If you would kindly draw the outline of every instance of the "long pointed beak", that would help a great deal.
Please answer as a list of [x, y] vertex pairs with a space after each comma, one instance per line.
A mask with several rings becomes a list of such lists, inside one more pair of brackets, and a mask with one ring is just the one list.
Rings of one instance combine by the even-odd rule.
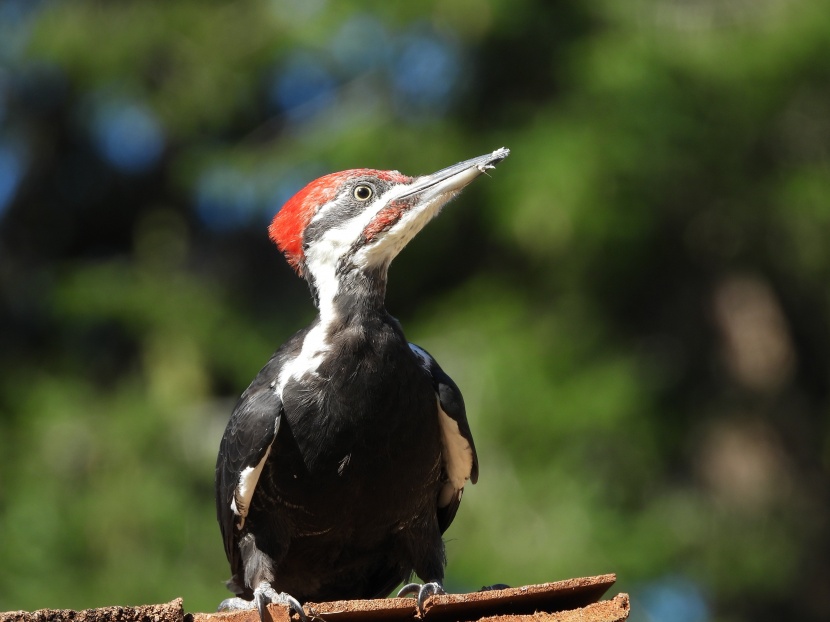
[[479, 176], [487, 171], [506, 158], [510, 153], [509, 149], [503, 147], [488, 154], [476, 157], [450, 166], [435, 173], [417, 178], [407, 191], [401, 198], [406, 198], [418, 194], [420, 201], [428, 202], [439, 196], [457, 193]]
[[459, 194], [463, 188], [507, 157], [510, 151], [504, 147], [490, 153], [458, 163], [432, 174], [412, 179], [408, 184], [395, 187], [388, 194], [378, 199], [369, 221], [363, 227], [360, 239], [362, 248], [356, 255], [356, 265], [370, 266], [387, 265], [404, 247], [441, 209], [446, 203]]

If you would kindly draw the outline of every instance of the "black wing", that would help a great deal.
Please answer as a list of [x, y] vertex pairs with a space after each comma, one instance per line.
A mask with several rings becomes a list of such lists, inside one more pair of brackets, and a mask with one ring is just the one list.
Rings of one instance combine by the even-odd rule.
[[275, 379], [274, 370], [276, 354], [240, 398], [232, 414], [220, 444], [215, 476], [217, 515], [223, 537], [226, 554], [233, 573], [238, 572], [240, 561], [237, 545], [238, 535], [242, 530], [258, 480], [269, 454], [279, 428], [283, 410], [281, 400], [270, 377]]
[[439, 409], [438, 415], [442, 434], [443, 458], [443, 466], [447, 481], [439, 495], [437, 513], [442, 534], [451, 525], [460, 504], [464, 486], [468, 479], [475, 485], [478, 478], [478, 461], [473, 439], [467, 419], [465, 406], [460, 390], [454, 382], [425, 350], [413, 344], [409, 344], [412, 351], [420, 361], [423, 368], [430, 375], [436, 392]]

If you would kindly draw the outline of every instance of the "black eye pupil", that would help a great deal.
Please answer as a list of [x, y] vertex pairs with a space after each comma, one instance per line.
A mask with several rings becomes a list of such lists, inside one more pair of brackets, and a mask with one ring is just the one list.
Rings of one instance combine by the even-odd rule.
[[358, 186], [355, 190], [354, 194], [357, 199], [362, 200], [366, 200], [371, 196], [372, 192], [370, 188], [366, 186]]

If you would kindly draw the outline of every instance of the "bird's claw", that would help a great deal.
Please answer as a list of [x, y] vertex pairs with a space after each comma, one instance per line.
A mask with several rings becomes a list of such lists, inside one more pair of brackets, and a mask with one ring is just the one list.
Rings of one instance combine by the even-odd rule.
[[404, 597], [411, 594], [416, 595], [416, 600], [418, 612], [422, 617], [425, 613], [425, 605], [426, 601], [430, 596], [447, 594], [440, 582], [428, 582], [423, 584], [411, 583], [405, 585], [397, 592], [397, 597]]
[[284, 592], [278, 592], [266, 582], [262, 582], [254, 591], [254, 601], [259, 613], [261, 622], [267, 622], [266, 614], [268, 603], [274, 603], [287, 605], [291, 611], [296, 612], [300, 618], [302, 622], [308, 622], [308, 618], [301, 604], [292, 596]]
[[254, 591], [254, 601], [248, 601], [238, 597], [226, 599], [220, 603], [218, 611], [222, 612], [244, 610], [256, 608], [261, 622], [270, 622], [270, 616], [267, 611], [267, 604], [272, 603], [287, 605], [292, 612], [296, 612], [302, 622], [310, 622], [301, 604], [292, 596], [284, 592], [278, 592], [267, 583], [263, 581]]

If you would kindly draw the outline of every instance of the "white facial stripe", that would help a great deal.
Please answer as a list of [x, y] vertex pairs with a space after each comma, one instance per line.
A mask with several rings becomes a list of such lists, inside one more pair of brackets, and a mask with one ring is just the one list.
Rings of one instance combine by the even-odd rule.
[[[331, 230], [344, 229], [349, 232], [361, 232], [365, 227], [384, 206], [405, 194], [409, 186], [398, 184], [389, 188], [386, 192], [375, 197], [361, 212], [338, 227]], [[347, 186], [335, 197], [320, 208], [312, 218], [311, 223], [317, 222], [326, 216], [329, 211], [346, 200], [351, 188]], [[356, 238], [352, 237], [350, 242]]]
[[309, 224], [315, 223], [325, 217], [327, 213], [333, 209], [337, 205], [344, 200], [349, 190], [348, 186], [346, 186], [333, 198], [319, 208], [312, 218]]
[[[443, 448], [444, 460], [449, 480], [447, 486], [442, 491], [439, 503], [442, 507], [447, 505], [451, 499], [451, 492], [462, 490], [472, 471], [473, 461], [473, 453], [469, 443], [459, 431], [458, 423], [444, 412], [440, 404], [438, 399], [438, 412]], [[452, 491], [446, 489], [450, 486], [452, 487]]]
[[[355, 241], [359, 239], [363, 231], [385, 206], [406, 192], [408, 186], [396, 185], [378, 197], [362, 211], [340, 225], [327, 230], [306, 252], [305, 261], [306, 268], [314, 277], [314, 281], [319, 295], [321, 318], [326, 322], [330, 316], [326, 313], [332, 310], [327, 307], [336, 295], [339, 281], [336, 275], [338, 260], [350, 250]], [[324, 217], [344, 196], [340, 195], [320, 209], [311, 221], [313, 222]]]

